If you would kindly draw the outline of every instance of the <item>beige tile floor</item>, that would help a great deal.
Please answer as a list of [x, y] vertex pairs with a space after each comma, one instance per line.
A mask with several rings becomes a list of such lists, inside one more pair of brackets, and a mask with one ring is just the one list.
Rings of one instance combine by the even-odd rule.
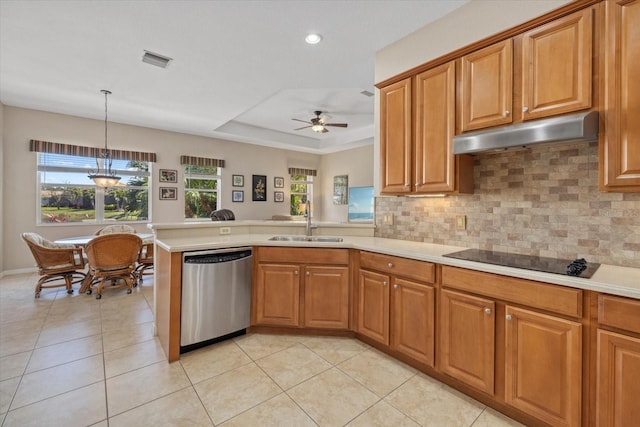
[[153, 289], [151, 276], [129, 296], [123, 288], [106, 291], [101, 301], [87, 295], [67, 295], [63, 288], [43, 290], [40, 300], [33, 299], [33, 288], [38, 276], [27, 274], [0, 278], [0, 425], [5, 426], [257, 426], [489, 426], [494, 427], [519, 425], [512, 420], [354, 339], [318, 337], [247, 335], [186, 354], [177, 363], [167, 363], [160, 345], [152, 333], [152, 311]]

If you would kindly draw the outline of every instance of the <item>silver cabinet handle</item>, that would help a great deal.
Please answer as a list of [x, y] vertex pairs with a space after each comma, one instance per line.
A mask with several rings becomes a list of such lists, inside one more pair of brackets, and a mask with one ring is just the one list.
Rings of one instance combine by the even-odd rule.
[[310, 272], [307, 271], [306, 274], [308, 277], [310, 274]]
[[392, 268], [393, 267], [393, 263], [389, 262], [388, 265], [389, 268]]
[[394, 284], [394, 289], [397, 289], [398, 287], [398, 285], [396, 284]]
[[511, 319], [512, 321], [512, 316], [511, 314], [507, 314], [506, 316], [506, 320], [510, 321]]
[[492, 312], [491, 308], [485, 308], [484, 311], [485, 314], [490, 315]]
[[294, 270], [294, 275], [298, 275], [299, 273], [297, 269], [295, 272]]
[[383, 286], [386, 286], [387, 285], [387, 281], [383, 281]]
[[505, 110], [507, 111], [504, 111], [504, 117], [508, 117], [510, 115], [510, 111], [509, 110]]
[[528, 107], [524, 106], [526, 107], [523, 107], [522, 111], [524, 112], [528, 112]]

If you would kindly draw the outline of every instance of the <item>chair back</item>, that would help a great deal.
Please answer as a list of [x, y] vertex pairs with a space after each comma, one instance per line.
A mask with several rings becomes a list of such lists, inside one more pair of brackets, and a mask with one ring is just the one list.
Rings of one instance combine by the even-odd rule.
[[136, 233], [136, 230], [131, 226], [124, 224], [117, 224], [113, 225], [109, 225], [99, 230], [94, 234], [101, 235], [117, 233]]
[[104, 270], [131, 269], [132, 272], [135, 267], [136, 261], [142, 245], [142, 241], [140, 237], [134, 234], [120, 233], [109, 234], [101, 235], [91, 240], [87, 245], [85, 249], [89, 263], [92, 269], [99, 270]]
[[235, 216], [233, 212], [231, 210], [227, 209], [221, 209], [219, 210], [213, 211], [210, 216], [211, 220], [214, 221], [224, 221], [235, 220]]

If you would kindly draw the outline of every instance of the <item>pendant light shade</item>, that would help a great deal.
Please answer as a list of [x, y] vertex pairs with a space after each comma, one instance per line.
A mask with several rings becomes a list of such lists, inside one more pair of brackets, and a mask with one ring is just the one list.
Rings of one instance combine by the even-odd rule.
[[121, 178], [112, 170], [112, 159], [108, 149], [107, 142], [107, 97], [112, 93], [107, 90], [100, 90], [105, 96], [105, 143], [104, 150], [98, 159], [97, 157], [96, 160], [97, 170], [89, 170], [89, 178], [93, 180], [96, 185], [103, 188], [116, 186], [119, 182]]

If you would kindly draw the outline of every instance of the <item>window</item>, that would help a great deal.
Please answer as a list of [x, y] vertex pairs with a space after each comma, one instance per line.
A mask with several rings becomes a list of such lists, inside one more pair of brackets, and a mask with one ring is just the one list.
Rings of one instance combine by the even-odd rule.
[[304, 215], [304, 205], [307, 200], [313, 200], [313, 195], [312, 191], [313, 183], [313, 176], [311, 175], [293, 173], [289, 176], [291, 177], [290, 215]]
[[38, 224], [75, 223], [102, 223], [116, 221], [149, 221], [149, 162], [143, 161], [113, 160], [113, 167], [122, 178], [118, 186], [106, 189], [98, 187], [88, 177], [88, 170], [96, 168], [95, 159], [90, 157], [42, 152], [38, 152], [37, 181], [39, 187]]
[[191, 164], [184, 164], [185, 218], [209, 218], [212, 212], [220, 208], [220, 200], [219, 193], [221, 177], [221, 167], [213, 166], [199, 166]]

